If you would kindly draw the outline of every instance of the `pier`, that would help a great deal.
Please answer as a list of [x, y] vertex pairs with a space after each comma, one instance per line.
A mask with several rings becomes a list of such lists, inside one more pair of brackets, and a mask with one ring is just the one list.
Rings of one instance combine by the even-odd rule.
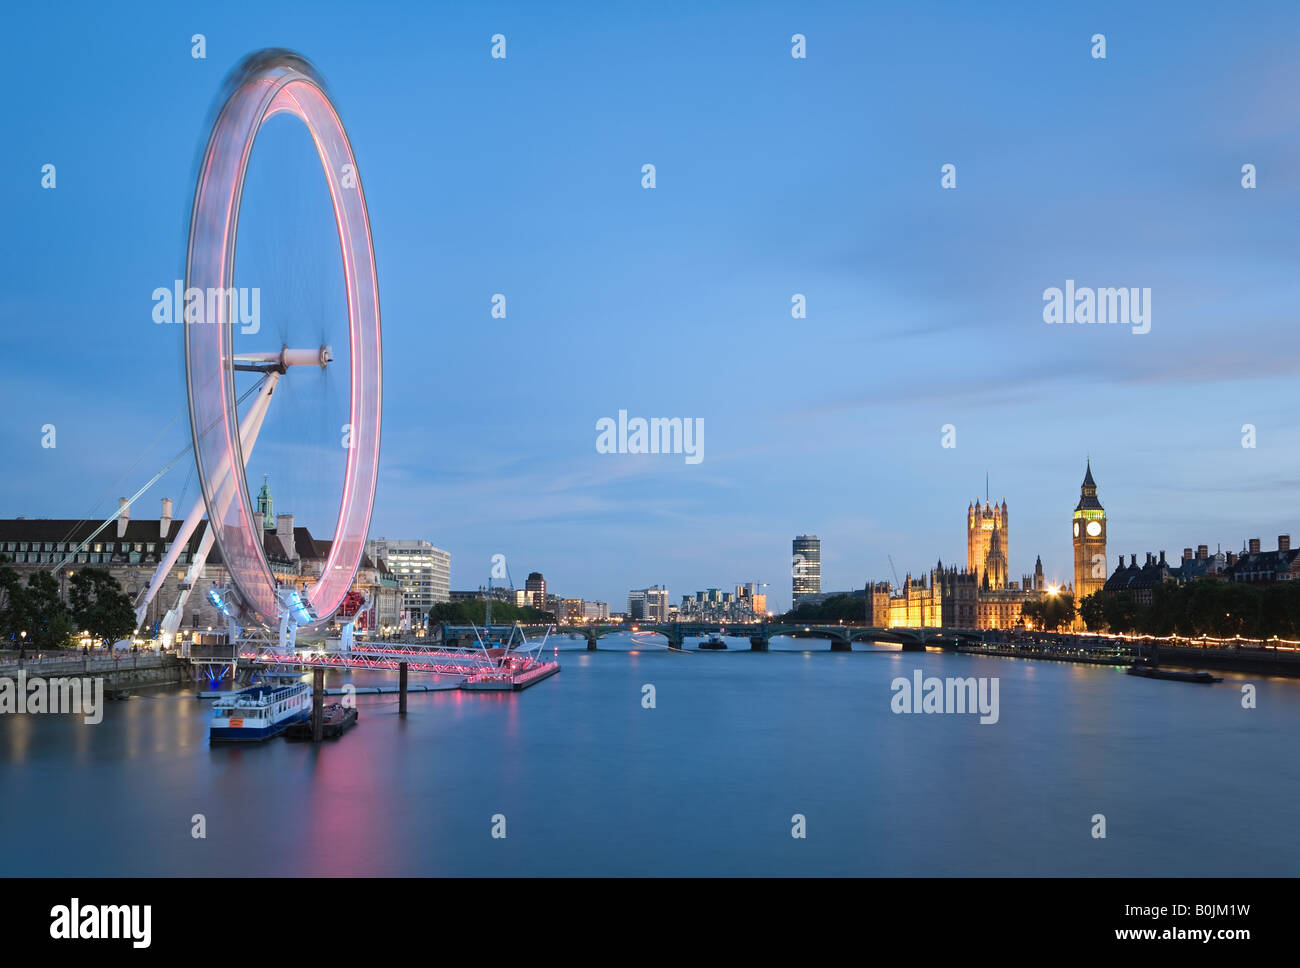
[[[561, 671], [558, 661], [496, 649], [423, 648], [386, 642], [359, 643], [347, 651], [304, 650], [289, 654], [270, 647], [240, 649], [235, 656], [235, 668], [269, 673], [338, 670], [366, 670], [398, 673], [400, 684], [393, 686], [359, 686], [352, 689], [356, 694], [390, 692], [427, 692], [457, 689], [468, 691], [521, 691]], [[411, 674], [435, 675], [452, 681], [434, 685], [408, 685], [406, 677]], [[229, 663], [230, 651], [222, 648], [222, 661]], [[202, 696], [216, 693], [198, 693]]]

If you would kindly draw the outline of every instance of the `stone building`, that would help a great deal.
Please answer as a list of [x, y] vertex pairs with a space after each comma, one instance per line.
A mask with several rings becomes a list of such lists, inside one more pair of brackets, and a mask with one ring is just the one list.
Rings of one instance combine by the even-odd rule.
[[[66, 601], [68, 580], [80, 567], [93, 566], [109, 571], [134, 604], [140, 601], [183, 525], [172, 517], [173, 501], [163, 498], [159, 519], [132, 519], [124, 501], [116, 520], [96, 536], [97, 522], [66, 519], [0, 519], [0, 551], [25, 580], [28, 573], [42, 569], [56, 574]], [[276, 580], [304, 588], [321, 574], [331, 543], [314, 538], [308, 529], [295, 526], [293, 514], [275, 515], [273, 528], [264, 529], [264, 548]], [[400, 608], [400, 589], [385, 563], [363, 555], [353, 587], [358, 597], [370, 594], [374, 607], [359, 625], [369, 628], [397, 625]], [[188, 597], [181, 622], [181, 630], [223, 629], [225, 621], [205, 592], [210, 588], [224, 588], [230, 579], [215, 543], [209, 552], [197, 584]], [[200, 547], [208, 523], [203, 520], [195, 530], [143, 616], [143, 628], [147, 633], [179, 599], [182, 582]]]
[[1005, 588], [1008, 578], [1007, 564], [1010, 559], [1009, 532], [1009, 515], [1005, 498], [1000, 505], [992, 503], [980, 504], [978, 499], [968, 506], [967, 529], [967, 571], [975, 574], [977, 584], [982, 586], [987, 575], [990, 589]]

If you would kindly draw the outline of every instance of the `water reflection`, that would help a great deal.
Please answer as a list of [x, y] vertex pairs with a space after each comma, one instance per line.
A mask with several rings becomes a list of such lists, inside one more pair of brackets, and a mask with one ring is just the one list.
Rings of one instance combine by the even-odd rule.
[[[1111, 668], [865, 646], [834, 654], [823, 640], [773, 640], [773, 651], [683, 655], [615, 635], [588, 653], [583, 641], [561, 651], [562, 674], [520, 694], [411, 693], [405, 718], [394, 694], [358, 695], [359, 725], [336, 742], [207, 746], [208, 704], [185, 689], [158, 690], [106, 705], [104, 723], [87, 727], [77, 717], [0, 716], [2, 874], [447, 874], [1087, 874], [1290, 874], [1298, 842], [1289, 807], [1300, 795], [1300, 772], [1289, 754], [1300, 719], [1300, 681], [1227, 675], [1215, 688], [1139, 680]], [[890, 683], [918, 668], [927, 676], [999, 677], [1002, 718], [992, 726], [961, 715], [893, 715]], [[1089, 816], [1106, 812], [1110, 835], [1102, 851], [1085, 833]], [[391, 683], [383, 674], [331, 675], [326, 685]], [[806, 814], [811, 837], [791, 847], [789, 817]], [[1257, 710], [1242, 709], [1239, 688], [1247, 681], [1258, 687]], [[510, 836], [494, 842], [490, 818], [505, 814]], [[190, 837], [191, 817], [206, 816], [207, 839]], [[646, 682], [656, 686], [655, 708], [640, 705]], [[1226, 830], [1223, 819], [1246, 815], [1251, 824]]]

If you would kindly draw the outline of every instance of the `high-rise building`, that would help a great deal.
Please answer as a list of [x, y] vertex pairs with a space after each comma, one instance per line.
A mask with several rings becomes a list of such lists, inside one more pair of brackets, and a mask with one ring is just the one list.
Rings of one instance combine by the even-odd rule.
[[587, 621], [592, 622], [602, 621], [605, 622], [609, 621], [610, 615], [608, 604], [602, 602], [582, 601], [582, 618]]
[[766, 616], [766, 595], [761, 590], [764, 586], [757, 582], [749, 582], [737, 586], [736, 599], [740, 613], [748, 613], [756, 617], [762, 618]]
[[820, 594], [821, 589], [821, 579], [820, 558], [821, 546], [820, 539], [814, 535], [798, 535], [792, 541], [792, 597], [793, 605], [797, 606], [803, 596]]
[[630, 590], [628, 598], [628, 620], [641, 621], [649, 623], [663, 623], [668, 621], [670, 612], [669, 593], [666, 587], [656, 585], [649, 588]]
[[399, 582], [402, 593], [402, 606], [412, 624], [424, 621], [434, 604], [450, 601], [450, 553], [434, 546], [428, 541], [416, 539], [381, 539], [367, 540], [366, 549], [371, 558], [384, 560]]
[[1089, 459], [1081, 490], [1081, 495], [1074, 511], [1072, 520], [1074, 559], [1074, 599], [1077, 605], [1087, 596], [1103, 589], [1107, 580], [1106, 537], [1106, 514], [1097, 496], [1097, 487], [1091, 472]]
[[[968, 550], [967, 571], [975, 574], [977, 585], [983, 586], [986, 573], [989, 577], [988, 587], [995, 590], [1006, 587], [1010, 560], [1009, 533], [1009, 516], [1005, 499], [1000, 506], [990, 502], [982, 504], [977, 500], [968, 506]], [[993, 562], [989, 560], [996, 550], [998, 554]]]
[[670, 608], [668, 588], [656, 585], [646, 590], [646, 622], [661, 623], [668, 621]]
[[546, 582], [541, 572], [531, 572], [527, 577], [525, 584], [525, 598], [528, 605], [539, 610], [547, 610]]

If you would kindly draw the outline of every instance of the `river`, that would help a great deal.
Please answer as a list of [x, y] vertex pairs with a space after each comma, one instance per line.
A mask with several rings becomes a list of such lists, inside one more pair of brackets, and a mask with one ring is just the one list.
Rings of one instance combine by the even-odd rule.
[[[276, 739], [254, 747], [208, 747], [208, 703], [171, 686], [108, 705], [99, 726], [68, 716], [0, 716], [0, 874], [67, 876], [170, 875], [1294, 875], [1300, 856], [1295, 810], [1300, 800], [1300, 681], [1228, 674], [1214, 687], [1137, 679], [1111, 668], [854, 645], [853, 653], [831, 653], [827, 642], [776, 639], [769, 654], [750, 653], [744, 639], [730, 639], [733, 652], [679, 654], [620, 635], [601, 640], [601, 652], [587, 653], [584, 642], [560, 638], [562, 673], [520, 694], [415, 693], [401, 718], [395, 695], [360, 695], [358, 727], [318, 747]], [[974, 715], [894, 713], [894, 680], [923, 676], [997, 678], [998, 720], [987, 724]], [[1243, 708], [1242, 685], [1256, 686], [1255, 708]], [[377, 681], [378, 673], [356, 673], [357, 684]]]

